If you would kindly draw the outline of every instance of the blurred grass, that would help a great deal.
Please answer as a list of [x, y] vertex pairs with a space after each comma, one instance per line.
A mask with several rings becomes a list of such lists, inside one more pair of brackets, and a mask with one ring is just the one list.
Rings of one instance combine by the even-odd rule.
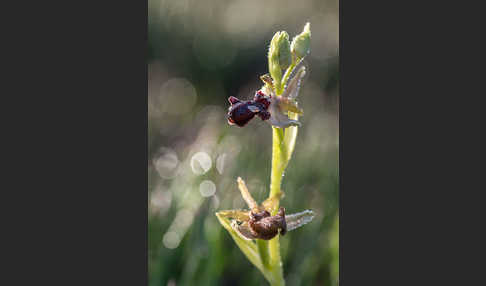
[[[231, 95], [241, 98], [249, 98], [262, 85], [258, 77], [266, 72], [266, 52], [271, 36], [278, 30], [287, 30], [291, 37], [300, 31], [304, 23], [310, 20], [312, 27], [311, 55], [306, 59], [309, 75], [305, 80], [299, 98], [304, 111], [293, 157], [286, 171], [282, 186], [286, 196], [280, 203], [291, 213], [306, 209], [313, 209], [317, 215], [313, 222], [280, 238], [285, 278], [288, 285], [337, 285], [338, 262], [337, 219], [339, 202], [338, 129], [339, 80], [337, 35], [338, 1], [270, 1], [263, 3], [256, 1], [179, 1], [149, 0], [149, 139], [149, 191], [149, 285], [267, 285], [262, 275], [246, 259], [214, 216], [216, 210], [245, 207], [236, 186], [236, 176], [242, 176], [257, 201], [266, 199], [270, 182], [272, 132], [270, 126], [256, 118], [243, 129], [226, 124], [225, 114], [228, 107], [227, 97]], [[200, 183], [208, 179], [217, 186], [214, 195], [207, 197], [201, 196]], [[206, 159], [191, 160], [198, 151], [209, 155], [210, 169]]]

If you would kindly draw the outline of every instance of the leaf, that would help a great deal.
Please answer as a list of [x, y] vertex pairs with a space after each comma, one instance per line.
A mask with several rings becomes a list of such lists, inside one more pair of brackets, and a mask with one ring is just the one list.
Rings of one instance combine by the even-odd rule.
[[263, 266], [257, 247], [255, 243], [249, 240], [244, 239], [231, 227], [231, 223], [229, 219], [223, 216], [217, 211], [216, 215], [220, 223], [229, 233], [237, 245], [244, 254], [250, 261], [253, 264], [265, 275]]
[[249, 210], [222, 210], [218, 212], [218, 214], [226, 218], [232, 218], [239, 221], [247, 221], [250, 219], [249, 214]]

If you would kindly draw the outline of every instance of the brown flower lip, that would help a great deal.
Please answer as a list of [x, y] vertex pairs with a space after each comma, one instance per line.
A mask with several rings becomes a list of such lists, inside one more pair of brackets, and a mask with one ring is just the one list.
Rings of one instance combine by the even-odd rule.
[[265, 210], [261, 212], [257, 213], [250, 212], [250, 219], [248, 222], [249, 227], [251, 232], [254, 237], [265, 240], [269, 240], [276, 236], [279, 232], [280, 229], [280, 235], [284, 235], [287, 231], [285, 216], [285, 209], [281, 206], [279, 210], [275, 216], [271, 216], [269, 212]]
[[256, 239], [269, 240], [273, 238], [278, 234], [284, 235], [288, 232], [300, 227], [310, 222], [314, 217], [313, 211], [307, 210], [297, 213], [286, 215], [285, 208], [280, 207], [275, 215], [271, 217], [271, 213], [277, 210], [277, 206], [284, 193], [282, 192], [277, 195], [268, 198], [259, 205], [251, 195], [243, 179], [238, 177], [237, 182], [242, 196], [250, 210], [235, 209], [237, 210], [223, 210], [216, 213], [218, 217], [232, 219], [230, 226], [234, 230], [243, 238], [247, 240], [252, 240]]

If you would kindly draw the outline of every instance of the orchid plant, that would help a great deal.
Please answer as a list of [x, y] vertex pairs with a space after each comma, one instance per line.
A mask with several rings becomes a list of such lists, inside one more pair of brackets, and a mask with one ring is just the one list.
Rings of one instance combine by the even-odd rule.
[[283, 174], [291, 158], [295, 145], [298, 129], [302, 124], [297, 120], [304, 111], [298, 106], [297, 99], [302, 81], [306, 73], [306, 69], [303, 64], [303, 60], [310, 50], [311, 26], [308, 22], [301, 33], [290, 42], [288, 33], [284, 31], [275, 33], [271, 41], [268, 53], [269, 74], [265, 74], [260, 77], [263, 82], [262, 88], [256, 92], [252, 101], [242, 101], [234, 97], [229, 98], [230, 106], [227, 119], [229, 124], [243, 127], [256, 116], [272, 125], [273, 138], [271, 184], [268, 198], [259, 205], [252, 196], [243, 179], [238, 177], [237, 181], [240, 192], [248, 207], [248, 210], [223, 210], [216, 213], [217, 218], [221, 224], [229, 233], [237, 245], [253, 265], [257, 267], [271, 285], [285, 285], [281, 259], [279, 238], [288, 232], [308, 223], [314, 218], [314, 212], [308, 209], [298, 213], [287, 215], [284, 208], [279, 206], [284, 194], [281, 189]]

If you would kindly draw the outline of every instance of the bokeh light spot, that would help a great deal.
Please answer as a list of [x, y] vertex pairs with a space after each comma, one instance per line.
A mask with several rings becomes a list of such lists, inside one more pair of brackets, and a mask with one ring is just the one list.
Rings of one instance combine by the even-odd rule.
[[200, 185], [199, 190], [202, 196], [207, 197], [209, 197], [215, 194], [216, 190], [216, 186], [212, 181], [208, 180], [204, 180]]
[[175, 174], [179, 161], [177, 155], [173, 150], [165, 148], [163, 148], [162, 147], [160, 156], [156, 158], [153, 162], [156, 169], [159, 174], [162, 178], [172, 178]]
[[192, 156], [191, 161], [191, 167], [193, 172], [198, 175], [201, 175], [205, 173], [211, 169], [212, 163], [212, 161], [210, 157], [207, 153], [203, 152], [198, 152]]
[[180, 236], [175, 232], [170, 231], [165, 234], [163, 238], [163, 243], [166, 248], [171, 249], [177, 248], [180, 242]]
[[172, 196], [171, 192], [167, 191], [157, 190], [153, 192], [152, 193], [150, 197], [150, 210], [153, 214], [157, 214], [163, 215], [167, 212], [171, 205], [172, 200]]
[[190, 210], [186, 209], [182, 209], [180, 210], [179, 210], [174, 221], [173, 225], [176, 230], [183, 231], [189, 227], [192, 223], [194, 215]]
[[227, 155], [225, 153], [220, 155], [219, 155], [216, 162], [216, 167], [219, 173], [222, 174], [223, 174], [224, 169], [225, 161]]
[[218, 209], [220, 204], [220, 200], [218, 196], [216, 195], [215, 194], [212, 198], [211, 203], [211, 207], [213, 210], [217, 210]]
[[192, 84], [188, 80], [184, 78], [174, 78], [169, 80], [163, 84], [160, 91], [159, 104], [163, 110], [163, 111], [174, 115], [187, 113], [192, 109], [196, 102], [197, 98], [196, 90]]

